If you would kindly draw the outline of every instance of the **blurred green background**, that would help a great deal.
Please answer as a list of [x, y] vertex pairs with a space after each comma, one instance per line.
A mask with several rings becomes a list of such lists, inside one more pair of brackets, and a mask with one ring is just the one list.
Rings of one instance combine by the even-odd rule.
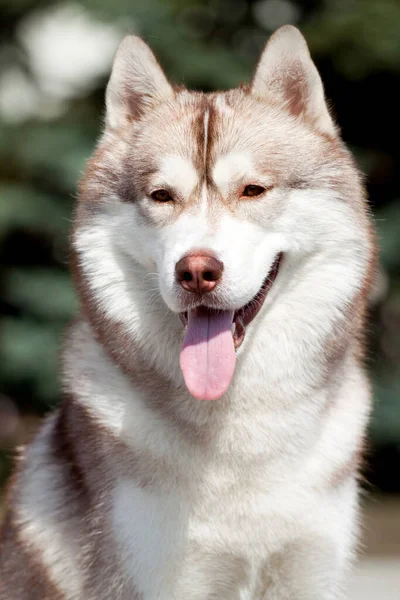
[[398, 127], [400, 52], [400, 2], [396, 0], [312, 0], [301, 2], [290, 0], [86, 0], [80, 4], [47, 0], [0, 0], [0, 250], [1, 254], [0, 377], [0, 482], [6, 479], [14, 446], [24, 441], [40, 416], [60, 401], [57, 363], [63, 328], [76, 311], [77, 303], [68, 272], [68, 235], [77, 182], [102, 126], [105, 86], [115, 48], [124, 33], [135, 32], [147, 39], [171, 79], [191, 87], [206, 90], [231, 87], [249, 78], [261, 50], [272, 30], [288, 22], [303, 30], [322, 75], [334, 114], [366, 177], [370, 201], [379, 236], [381, 265], [379, 277], [371, 299], [370, 339], [368, 363], [374, 385], [375, 409], [370, 432], [369, 464], [365, 475], [374, 488], [389, 492], [400, 491], [400, 183]]

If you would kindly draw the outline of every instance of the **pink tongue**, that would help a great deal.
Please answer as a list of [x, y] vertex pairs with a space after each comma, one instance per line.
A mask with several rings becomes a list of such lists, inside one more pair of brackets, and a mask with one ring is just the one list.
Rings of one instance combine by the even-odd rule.
[[180, 364], [187, 388], [192, 395], [199, 399], [213, 400], [219, 398], [227, 391], [235, 369], [236, 357], [232, 333], [233, 311], [212, 311], [202, 308], [189, 311], [188, 318], [187, 332], [181, 349]]

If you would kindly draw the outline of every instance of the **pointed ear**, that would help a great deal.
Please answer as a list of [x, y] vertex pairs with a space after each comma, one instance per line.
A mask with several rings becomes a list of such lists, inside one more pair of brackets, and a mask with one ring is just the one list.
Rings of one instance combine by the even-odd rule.
[[299, 30], [292, 26], [283, 26], [271, 36], [262, 54], [256, 69], [251, 88], [254, 93], [262, 97], [273, 95], [279, 100], [296, 116], [302, 116], [316, 125], [319, 130], [332, 136], [335, 136], [335, 127], [329, 113], [325, 100], [323, 86], [317, 70], [312, 60], [305, 40]]
[[106, 93], [106, 125], [113, 129], [126, 127], [132, 119], [138, 119], [149, 107], [153, 106], [164, 99], [173, 96], [173, 91], [154, 55], [145, 42], [136, 36], [127, 36], [122, 41], [117, 51]]

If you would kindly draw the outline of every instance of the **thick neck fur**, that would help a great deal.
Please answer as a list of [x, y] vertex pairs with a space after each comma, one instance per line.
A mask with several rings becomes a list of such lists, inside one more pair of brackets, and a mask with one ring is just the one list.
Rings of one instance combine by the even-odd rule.
[[[102, 396], [104, 403], [100, 403], [93, 389], [84, 394], [88, 366], [92, 370], [94, 379], [114, 373], [127, 392], [120, 410], [130, 412], [139, 397], [141, 404], [177, 429], [183, 429], [192, 441], [224, 437], [221, 433], [225, 430], [233, 447], [238, 439], [234, 436], [245, 434], [246, 416], [254, 432], [254, 419], [263, 417], [266, 426], [258, 445], [274, 450], [282, 443], [282, 435], [287, 431], [289, 441], [294, 442], [293, 434], [297, 431], [299, 444], [313, 439], [311, 420], [317, 429], [322, 415], [334, 398], [344, 374], [360, 362], [359, 330], [362, 323], [358, 317], [365, 301], [358, 269], [349, 261], [349, 271], [343, 266], [345, 255], [333, 252], [292, 267], [287, 257], [282, 276], [268, 298], [253, 327], [249, 327], [244, 344], [239, 353], [235, 375], [228, 394], [216, 402], [197, 401], [187, 392], [179, 366], [179, 353], [183, 338], [183, 327], [178, 317], [167, 309], [159, 295], [151, 298], [152, 282], [146, 281], [146, 272], [136, 265], [130, 286], [118, 284], [118, 264], [110, 263], [110, 271], [116, 275], [108, 281], [108, 292], [118, 298], [121, 321], [99, 314], [88, 291], [84, 292], [83, 319], [73, 327], [67, 348], [66, 369], [67, 388], [92, 410], [104, 411], [103, 422], [117, 409], [112, 388]], [[336, 290], [335, 281], [340, 285], [344, 279], [348, 281], [348, 297], [345, 302]], [[123, 321], [125, 311], [129, 312], [129, 329]], [[235, 426], [229, 433], [229, 422]], [[107, 233], [99, 231], [104, 240]], [[276, 440], [272, 433], [276, 426]], [[304, 428], [305, 419], [310, 426]], [[129, 428], [124, 432], [129, 438]]]

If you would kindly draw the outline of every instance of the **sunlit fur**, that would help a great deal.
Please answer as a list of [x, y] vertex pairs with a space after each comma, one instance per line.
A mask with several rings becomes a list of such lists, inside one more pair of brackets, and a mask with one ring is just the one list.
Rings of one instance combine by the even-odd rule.
[[[373, 234], [359, 174], [329, 115], [320, 80], [300, 32], [288, 26], [272, 36], [249, 87], [209, 95], [171, 87], [147, 46], [137, 38], [125, 38], [118, 52], [107, 93], [106, 127], [83, 178], [72, 237], [73, 271], [83, 310], [68, 332], [63, 362], [66, 400], [26, 452], [12, 491], [3, 562], [1, 600], [27, 600], [31, 591], [11, 574], [24, 569], [30, 555], [41, 575], [42, 597], [73, 600], [207, 600], [332, 600], [344, 597], [346, 574], [355, 552], [358, 530], [357, 474], [370, 405], [368, 384], [362, 367], [364, 314], [373, 271]], [[258, 315], [247, 328], [230, 389], [221, 399], [209, 403], [189, 396], [178, 364], [184, 329], [178, 314], [200, 303], [175, 282], [174, 265], [193, 249], [210, 249], [225, 266], [222, 281], [204, 302], [216, 308], [238, 309], [255, 297], [279, 252], [284, 254], [279, 272]], [[150, 197], [155, 189], [168, 189], [174, 201], [161, 203]], [[243, 198], [243, 189], [250, 184], [266, 188], [262, 196]]]

